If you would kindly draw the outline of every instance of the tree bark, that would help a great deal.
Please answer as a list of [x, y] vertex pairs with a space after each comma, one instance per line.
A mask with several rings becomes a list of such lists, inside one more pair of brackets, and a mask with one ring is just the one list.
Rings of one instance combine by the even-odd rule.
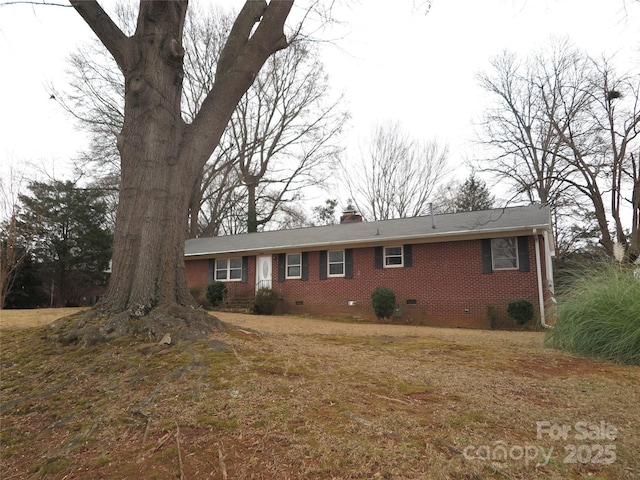
[[256, 193], [258, 182], [259, 181], [250, 175], [249, 178], [245, 177], [246, 184], [247, 188], [248, 197], [247, 214], [247, 233], [254, 233], [258, 231], [258, 224], [256, 204]]
[[131, 37], [126, 37], [94, 0], [70, 0], [70, 2], [112, 54], [125, 76], [125, 104], [123, 129], [117, 140], [121, 158], [121, 185], [115, 230], [111, 280], [107, 294], [99, 305], [99, 310], [108, 313], [127, 313], [136, 317], [143, 316], [159, 306], [165, 311], [176, 306], [193, 306], [184, 275], [184, 244], [188, 232], [187, 217], [192, 189], [209, 157], [217, 145], [235, 107], [268, 57], [287, 44], [282, 28], [294, 1], [274, 0], [270, 3], [252, 0], [246, 2], [233, 27], [221, 56], [214, 85], [193, 123], [188, 126], [182, 119], [180, 106], [182, 89], [183, 63], [182, 33], [187, 7], [187, 0], [141, 0], [136, 33]]

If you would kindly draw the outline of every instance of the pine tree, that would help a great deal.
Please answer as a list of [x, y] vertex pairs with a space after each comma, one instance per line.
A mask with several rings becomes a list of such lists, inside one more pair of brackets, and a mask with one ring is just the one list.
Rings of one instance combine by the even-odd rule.
[[494, 198], [490, 193], [484, 181], [475, 177], [475, 173], [472, 173], [460, 188], [455, 198], [455, 209], [456, 213], [483, 210], [489, 209], [493, 208], [494, 202]]
[[107, 204], [102, 189], [79, 188], [72, 182], [53, 181], [52, 183], [33, 182], [29, 185], [30, 195], [19, 195], [22, 211], [19, 217], [19, 224], [31, 231], [33, 236], [30, 249], [41, 278], [50, 289], [53, 306], [78, 305], [82, 297], [90, 294], [95, 284], [104, 284], [112, 248], [112, 235], [107, 226]]

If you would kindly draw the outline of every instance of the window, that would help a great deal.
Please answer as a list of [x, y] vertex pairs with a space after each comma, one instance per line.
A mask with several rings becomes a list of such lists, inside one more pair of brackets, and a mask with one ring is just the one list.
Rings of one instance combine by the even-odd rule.
[[384, 247], [384, 268], [403, 267], [403, 248], [400, 246], [396, 247]]
[[299, 252], [294, 254], [287, 254], [286, 259], [286, 279], [297, 279], [301, 278], [302, 270], [302, 256]]
[[328, 251], [328, 276], [333, 277], [344, 276], [345, 270], [344, 265], [345, 267], [344, 256], [344, 251]]
[[242, 258], [231, 258], [229, 259], [216, 259], [215, 268], [215, 280], [220, 281], [242, 281]]
[[374, 268], [379, 269], [384, 268], [413, 267], [413, 251], [412, 244], [406, 244], [401, 246], [387, 247], [378, 246], [374, 248]]
[[518, 269], [518, 258], [517, 237], [511, 237], [509, 238], [497, 238], [491, 240], [491, 246], [492, 268], [495, 270]]

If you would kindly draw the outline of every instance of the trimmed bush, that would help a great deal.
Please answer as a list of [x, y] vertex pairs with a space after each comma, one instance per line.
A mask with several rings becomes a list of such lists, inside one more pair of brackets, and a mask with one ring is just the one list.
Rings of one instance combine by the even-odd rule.
[[508, 304], [507, 312], [511, 318], [515, 320], [518, 325], [524, 325], [533, 318], [534, 314], [534, 308], [531, 302], [527, 300], [523, 299], [519, 299]]
[[270, 315], [274, 313], [276, 309], [278, 303], [280, 299], [279, 293], [272, 289], [268, 288], [262, 288], [257, 291], [254, 303], [253, 311], [257, 314]]
[[206, 293], [206, 297], [209, 302], [215, 307], [216, 307], [221, 303], [225, 296], [227, 291], [227, 286], [222, 282], [216, 281], [207, 285]]
[[564, 293], [555, 309], [556, 324], [545, 336], [544, 345], [548, 347], [563, 350], [580, 355], [594, 357], [621, 363], [640, 365], [640, 279], [634, 276], [633, 269], [610, 264], [594, 267], [590, 273], [577, 274], [571, 288]]
[[396, 301], [394, 292], [388, 288], [382, 287], [377, 287], [371, 295], [372, 304], [375, 314], [378, 319], [391, 318], [394, 313], [396, 306]]

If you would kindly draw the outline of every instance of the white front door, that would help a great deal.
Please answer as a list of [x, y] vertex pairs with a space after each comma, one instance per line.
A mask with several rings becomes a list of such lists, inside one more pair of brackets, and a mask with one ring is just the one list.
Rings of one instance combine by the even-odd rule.
[[256, 260], [256, 291], [262, 288], [272, 288], [272, 258], [270, 254], [265, 256], [258, 256]]

